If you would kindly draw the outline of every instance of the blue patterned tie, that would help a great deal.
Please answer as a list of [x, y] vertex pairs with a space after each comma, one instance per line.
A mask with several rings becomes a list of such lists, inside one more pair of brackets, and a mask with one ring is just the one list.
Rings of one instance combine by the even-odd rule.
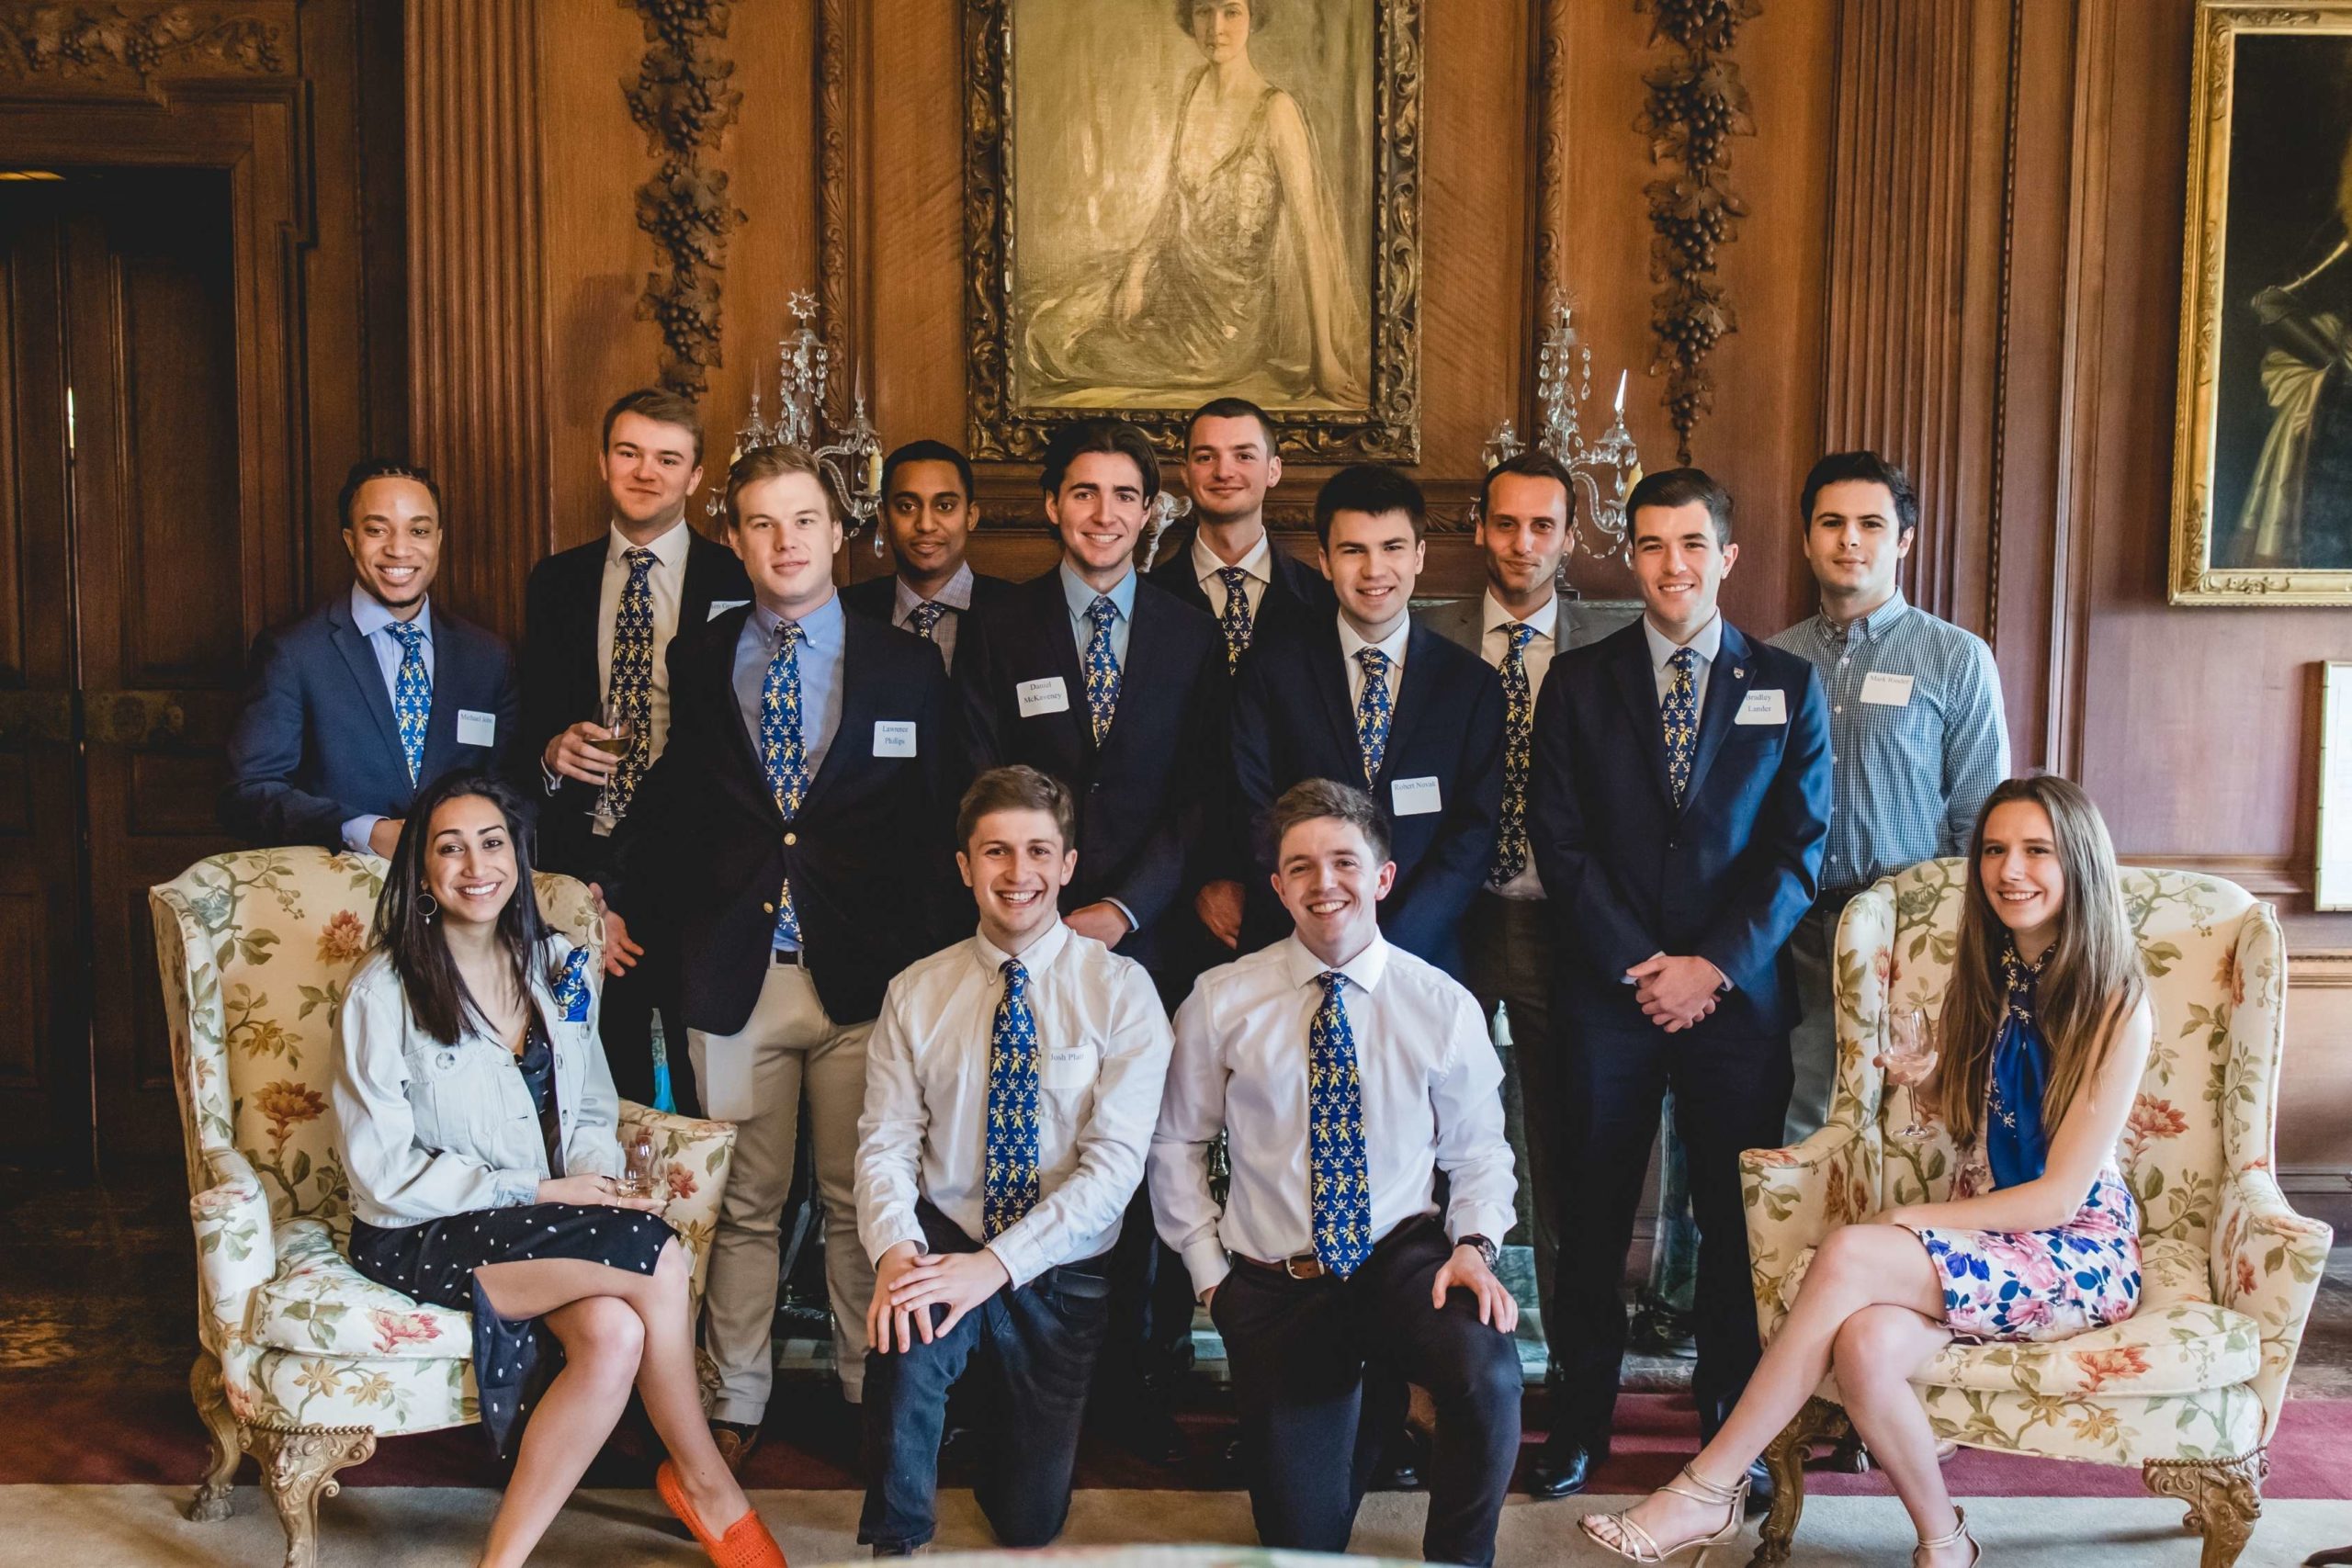
[[[779, 647], [768, 668], [762, 689], [760, 733], [763, 768], [775, 803], [787, 825], [794, 819], [809, 783], [802, 728], [801, 691], [797, 646], [805, 634], [798, 624], [787, 621], [780, 624]], [[773, 942], [776, 947], [799, 948], [801, 940], [787, 875], [778, 895]]]
[[1316, 1257], [1333, 1273], [1344, 1280], [1362, 1265], [1371, 1249], [1371, 1206], [1360, 1069], [1351, 1024], [1341, 998], [1348, 978], [1335, 970], [1317, 976], [1326, 993], [1311, 1021], [1308, 1040], [1310, 1220]]
[[629, 740], [599, 799], [597, 815], [615, 821], [625, 816], [650, 758], [650, 699], [653, 662], [654, 625], [650, 574], [658, 558], [651, 549], [638, 546], [627, 551], [623, 558], [629, 570], [616, 617], [608, 686], [608, 706], [613, 719], [628, 725]]
[[1528, 778], [1530, 773], [1532, 690], [1523, 653], [1537, 629], [1523, 622], [1512, 622], [1508, 629], [1509, 646], [1499, 671], [1507, 703], [1502, 806], [1495, 863], [1489, 880], [1498, 888], [1510, 883], [1526, 869], [1530, 852], [1525, 822]]
[[1121, 671], [1113, 652], [1111, 630], [1117, 610], [1108, 596], [1097, 595], [1086, 611], [1091, 628], [1084, 657], [1085, 690], [1092, 738], [1098, 747], [1103, 743], [1113, 723], [1120, 692]]
[[924, 601], [916, 604], [908, 614], [909, 627], [915, 635], [927, 642], [936, 643], [935, 632], [940, 622], [949, 607], [935, 601]]
[[1038, 1201], [1039, 1046], [1035, 1018], [1026, 997], [1027, 973], [1018, 959], [1007, 959], [1001, 965], [1006, 988], [995, 1012], [990, 1040], [986, 1119], [983, 1240], [992, 1239], [1025, 1217]]
[[1364, 671], [1364, 681], [1357, 705], [1356, 718], [1361, 755], [1368, 785], [1376, 782], [1385, 756], [1392, 713], [1391, 699], [1386, 680], [1391, 662], [1387, 655], [1376, 648], [1366, 647], [1355, 654]]
[[1227, 654], [1228, 673], [1232, 672], [1250, 645], [1253, 628], [1245, 585], [1248, 574], [1239, 567], [1219, 568], [1216, 575], [1224, 585], [1226, 596], [1220, 620]]
[[432, 684], [423, 659], [424, 629], [413, 622], [393, 621], [388, 628], [401, 645], [401, 655], [395, 680], [393, 709], [412, 786], [418, 783], [432, 702]]
[[1675, 805], [1679, 807], [1690, 778], [1698, 720], [1694, 677], [1695, 653], [1689, 648], [1677, 649], [1669, 660], [1674, 676], [1661, 706], [1669, 782]]

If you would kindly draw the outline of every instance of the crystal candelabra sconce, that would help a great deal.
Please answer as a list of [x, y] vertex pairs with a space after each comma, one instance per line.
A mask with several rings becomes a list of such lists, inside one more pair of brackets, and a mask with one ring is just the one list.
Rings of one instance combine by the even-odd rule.
[[[844, 529], [851, 536], [876, 521], [880, 511], [885, 446], [867, 414], [861, 367], [855, 382], [849, 424], [836, 443], [819, 445], [820, 412], [831, 368], [830, 351], [813, 326], [818, 306], [806, 290], [795, 290], [786, 302], [798, 325], [778, 342], [779, 379], [776, 417], [772, 423], [762, 415], [762, 395], [755, 377], [748, 421], [738, 430], [729, 462], [765, 446], [792, 446], [808, 452], [826, 472], [845, 512]], [[724, 511], [724, 481], [707, 506], [713, 518]], [[878, 557], [886, 551], [882, 528], [874, 527], [873, 547]]]
[[[1534, 444], [1566, 468], [1583, 502], [1584, 513], [1607, 544], [1600, 553], [1631, 566], [1625, 499], [1642, 473], [1637, 451], [1623, 421], [1627, 374], [1621, 370], [1611, 424], [1596, 440], [1587, 441], [1581, 427], [1580, 407], [1589, 400], [1591, 354], [1573, 323], [1570, 306], [1556, 300], [1539, 342], [1536, 396], [1539, 424]], [[1483, 454], [1488, 468], [1527, 449], [1507, 419], [1487, 440]]]

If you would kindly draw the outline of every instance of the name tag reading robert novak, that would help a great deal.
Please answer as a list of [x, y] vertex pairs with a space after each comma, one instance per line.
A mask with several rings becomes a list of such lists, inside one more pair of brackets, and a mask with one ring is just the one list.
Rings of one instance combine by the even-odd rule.
[[1396, 817], [1438, 813], [1442, 808], [1440, 779], [1434, 775], [1392, 781], [1392, 812]]
[[1057, 676], [1020, 682], [1016, 687], [1020, 716], [1024, 718], [1069, 711], [1069, 702], [1064, 680]]
[[1787, 721], [1785, 694], [1781, 689], [1752, 690], [1747, 693], [1736, 715], [1735, 722], [1738, 725], [1784, 725]]
[[910, 721], [876, 721], [875, 725], [872, 755], [878, 758], [911, 758], [917, 756], [917, 725]]
[[495, 717], [493, 714], [461, 708], [457, 715], [457, 743], [466, 746], [491, 747], [495, 745]]

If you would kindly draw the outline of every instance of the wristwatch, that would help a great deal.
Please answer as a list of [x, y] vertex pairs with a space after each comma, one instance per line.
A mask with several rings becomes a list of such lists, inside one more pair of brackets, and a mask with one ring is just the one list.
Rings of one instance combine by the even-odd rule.
[[1487, 1267], [1491, 1270], [1497, 1267], [1498, 1260], [1498, 1248], [1496, 1243], [1483, 1235], [1470, 1234], [1458, 1237], [1457, 1246], [1470, 1247], [1478, 1252]]

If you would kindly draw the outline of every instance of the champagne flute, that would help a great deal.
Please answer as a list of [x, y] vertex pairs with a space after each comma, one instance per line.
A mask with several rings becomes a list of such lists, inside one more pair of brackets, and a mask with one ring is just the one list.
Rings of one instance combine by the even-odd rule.
[[[606, 739], [589, 740], [590, 747], [618, 761], [628, 754], [634, 736], [634, 723], [623, 705], [608, 695], [600, 702], [596, 723], [609, 732]], [[618, 824], [609, 781], [598, 790], [590, 807], [598, 836], [609, 835]]]
[[646, 1123], [637, 1122], [625, 1129], [624, 1153], [625, 1169], [617, 1183], [621, 1195], [632, 1198], [647, 1198], [656, 1196], [662, 1183], [660, 1167], [660, 1154], [652, 1130]]
[[[1882, 1058], [1888, 1080], [1913, 1091], [1931, 1074], [1939, 1059], [1936, 1019], [1924, 1008], [1915, 1006], [1890, 1010], [1888, 1016], [1888, 1033]], [[1912, 1118], [1909, 1124], [1897, 1130], [1894, 1135], [1908, 1141], [1923, 1141], [1932, 1136], [1932, 1129], [1919, 1122], [1916, 1091], [1912, 1097]]]

